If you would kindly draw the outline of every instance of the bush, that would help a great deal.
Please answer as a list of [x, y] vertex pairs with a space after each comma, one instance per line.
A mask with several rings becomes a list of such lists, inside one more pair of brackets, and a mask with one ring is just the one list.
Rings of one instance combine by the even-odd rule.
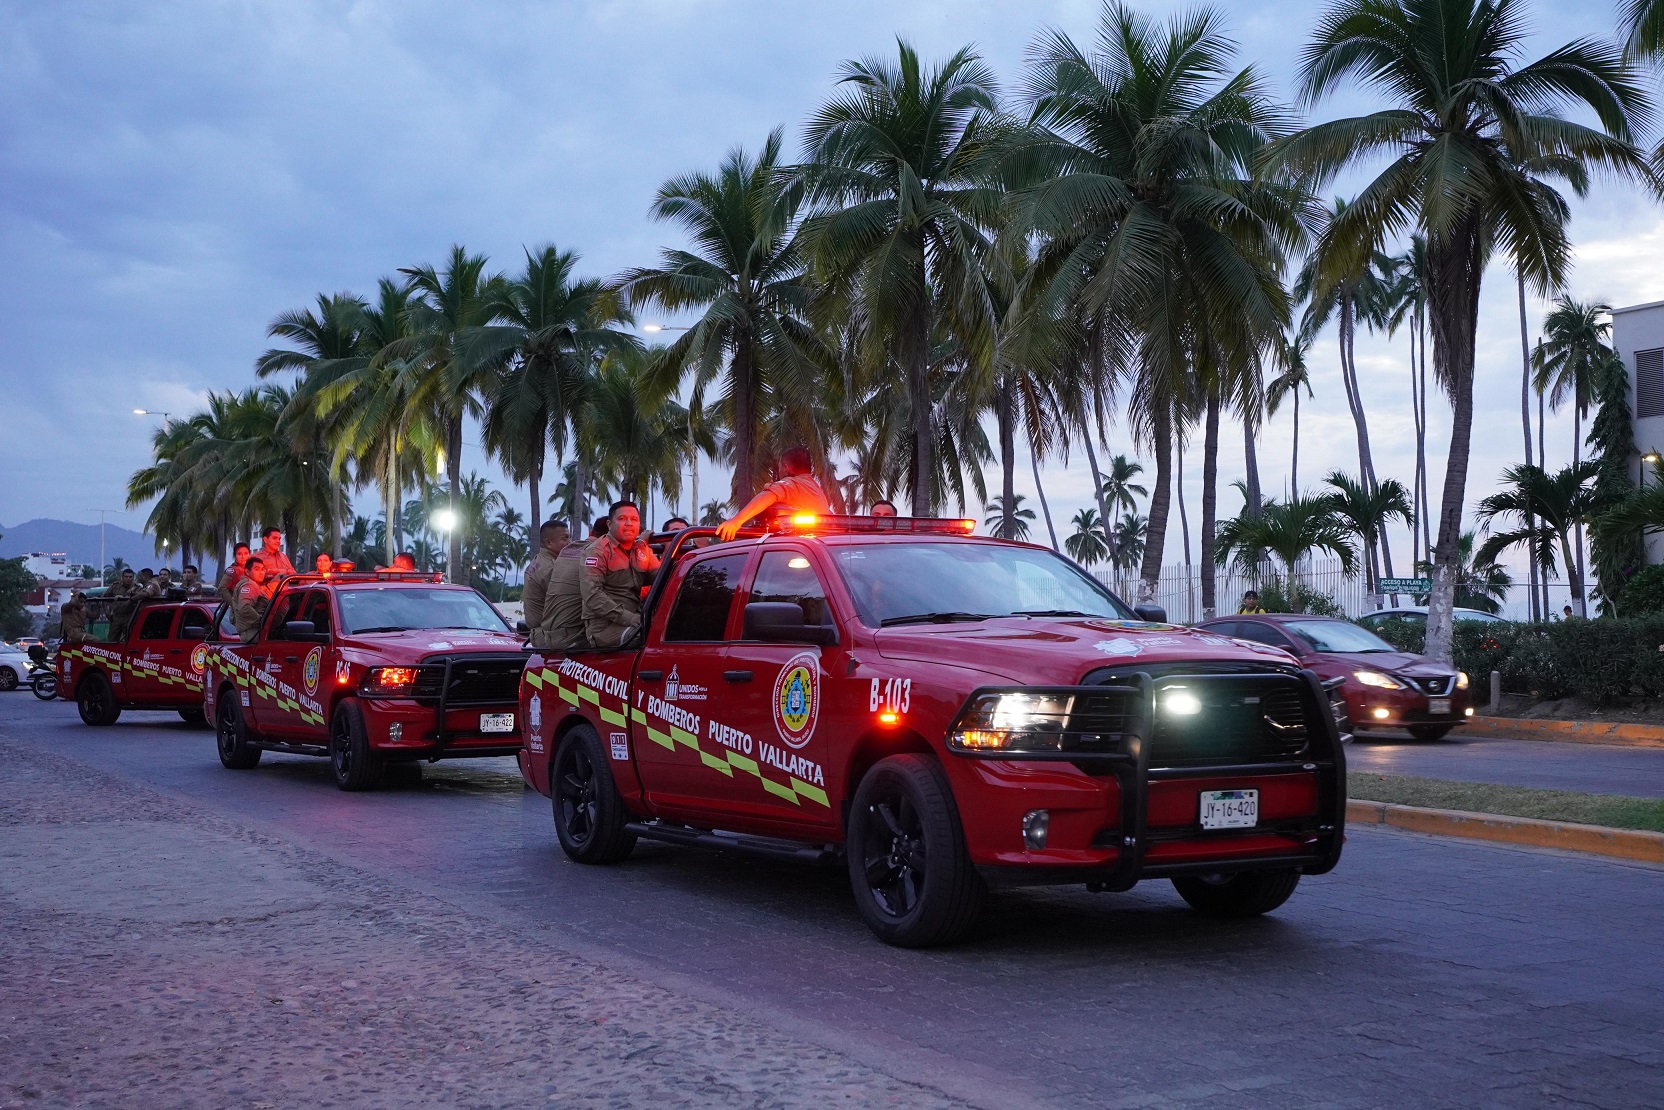
[[1285, 583], [1280, 580], [1273, 579], [1260, 588], [1260, 604], [1269, 613], [1300, 613], [1343, 618], [1347, 615], [1331, 595], [1316, 590], [1302, 583], [1296, 583], [1292, 599], [1285, 593]]
[[1624, 582], [1618, 598], [1619, 615], [1625, 619], [1653, 614], [1664, 613], [1664, 565], [1654, 565], [1643, 568]]

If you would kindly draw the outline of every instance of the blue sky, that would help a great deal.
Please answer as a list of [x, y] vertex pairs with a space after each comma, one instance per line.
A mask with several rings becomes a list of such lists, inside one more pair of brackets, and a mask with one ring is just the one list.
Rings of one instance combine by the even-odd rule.
[[[396, 267], [437, 260], [453, 241], [486, 253], [504, 270], [520, 265], [522, 246], [548, 242], [580, 252], [588, 272], [604, 276], [651, 259], [676, 233], [645, 218], [654, 187], [671, 175], [712, 166], [734, 144], [754, 147], [777, 124], [794, 136], [846, 57], [891, 52], [899, 34], [935, 58], [972, 42], [1011, 85], [1036, 29], [1049, 24], [1089, 41], [1100, 7], [1084, 0], [1023, 3], [691, 0], [449, 4], [413, 2], [76, 3], [0, 0], [0, 296], [6, 309], [0, 363], [14, 463], [0, 489], [0, 522], [48, 516], [91, 521], [90, 508], [120, 508], [127, 475], [146, 462], [150, 422], [133, 407], [189, 412], [208, 390], [248, 385], [269, 318], [329, 290], [367, 291]], [[1632, 188], [1604, 184], [1574, 210], [1579, 259], [1572, 292], [1624, 304], [1664, 298], [1659, 210]], [[1493, 270], [1482, 308], [1478, 393], [1481, 409], [1470, 474], [1471, 504], [1519, 454], [1518, 323], [1509, 274]], [[1380, 473], [1410, 478], [1412, 443], [1403, 340], [1361, 339], [1360, 364]], [[1239, 2], [1226, 10], [1243, 52], [1285, 97], [1318, 4]], [[1301, 474], [1307, 483], [1335, 466], [1356, 470], [1356, 454], [1330, 335], [1314, 351], [1317, 398], [1303, 409]], [[1609, 33], [1612, 5], [1536, 3], [1537, 53], [1577, 35]], [[1082, 466], [1050, 465], [1045, 478], [1060, 524], [1090, 496]], [[1287, 476], [1288, 418], [1273, 420], [1261, 448], [1263, 479], [1273, 489]], [[1570, 455], [1570, 419], [1550, 418], [1550, 463]], [[1227, 433], [1223, 479], [1240, 475], [1240, 439]], [[1314, 110], [1322, 118], [1368, 104], [1353, 93]], [[1448, 431], [1435, 405], [1435, 490]], [[1198, 463], [1186, 477], [1193, 515], [1199, 498]], [[1181, 6], [1154, 2], [1141, 7], [1158, 16]], [[138, 527], [143, 510], [114, 518]], [[1111, 450], [1130, 450], [1121, 430]]]

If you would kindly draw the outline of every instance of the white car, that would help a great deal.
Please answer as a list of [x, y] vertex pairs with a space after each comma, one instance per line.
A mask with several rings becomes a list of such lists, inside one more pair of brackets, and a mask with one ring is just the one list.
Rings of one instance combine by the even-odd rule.
[[28, 683], [30, 672], [30, 661], [26, 652], [9, 644], [0, 649], [0, 691], [9, 691], [14, 690]]
[[[1384, 608], [1357, 618], [1357, 623], [1376, 631], [1388, 624], [1409, 625], [1425, 628], [1428, 612], [1427, 606], [1410, 606], [1395, 608]], [[1482, 623], [1513, 623], [1500, 616], [1477, 609], [1456, 607], [1453, 612], [1453, 620], [1458, 621], [1470, 621]]]

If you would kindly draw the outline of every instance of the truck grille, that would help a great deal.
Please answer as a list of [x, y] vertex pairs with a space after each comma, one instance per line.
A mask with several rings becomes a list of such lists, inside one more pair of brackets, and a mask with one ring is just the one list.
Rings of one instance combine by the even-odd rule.
[[[1178, 767], [1288, 760], [1306, 753], [1310, 743], [1310, 725], [1300, 687], [1285, 672], [1243, 673], [1239, 666], [1233, 673], [1218, 664], [1180, 664], [1167, 668], [1168, 675], [1154, 674], [1157, 706], [1149, 756], [1150, 767]], [[1199, 702], [1199, 711], [1181, 716], [1163, 709], [1163, 700], [1180, 687]], [[1091, 684], [1126, 680], [1122, 673], [1096, 672], [1085, 680]]]
[[445, 688], [446, 669], [443, 662], [427, 661], [420, 669], [414, 695], [418, 700], [438, 701], [443, 687], [447, 706], [486, 704], [515, 704], [518, 699], [518, 688], [525, 661], [523, 656], [504, 657], [484, 655], [480, 656], [460, 656], [451, 660], [449, 686]]

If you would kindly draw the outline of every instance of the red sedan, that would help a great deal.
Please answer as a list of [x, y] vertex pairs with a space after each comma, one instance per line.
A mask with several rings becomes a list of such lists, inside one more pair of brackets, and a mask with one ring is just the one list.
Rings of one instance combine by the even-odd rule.
[[1468, 675], [1425, 656], [1399, 651], [1373, 633], [1344, 619], [1298, 614], [1257, 614], [1215, 618], [1196, 625], [1198, 629], [1282, 648], [1324, 679], [1345, 678], [1343, 689], [1354, 732], [1377, 728], [1403, 728], [1418, 740], [1438, 740], [1473, 714], [1468, 702]]

